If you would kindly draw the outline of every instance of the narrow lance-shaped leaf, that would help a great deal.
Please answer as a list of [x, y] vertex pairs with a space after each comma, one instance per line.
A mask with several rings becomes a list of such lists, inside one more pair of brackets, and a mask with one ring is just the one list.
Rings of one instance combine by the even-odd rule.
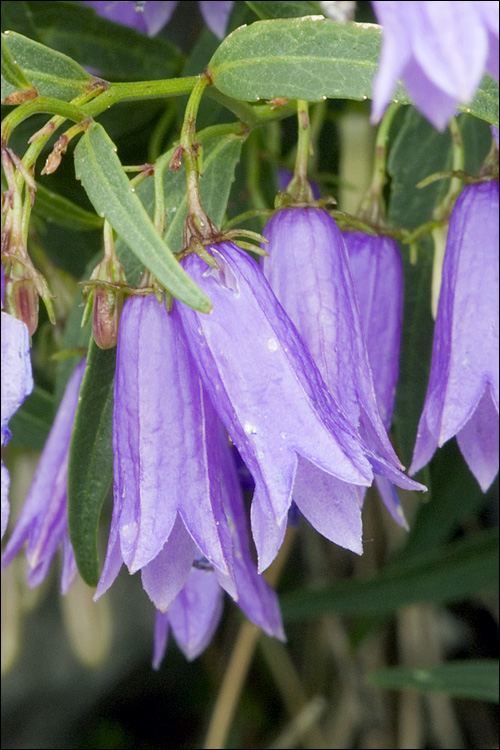
[[26, 78], [37, 88], [40, 96], [55, 98], [67, 101], [71, 100], [86, 89], [92, 81], [92, 76], [74, 60], [59, 52], [13, 31], [8, 30], [2, 34], [6, 47]]
[[402, 606], [423, 601], [443, 603], [455, 602], [485, 591], [495, 591], [498, 587], [498, 529], [478, 533], [466, 539], [413, 556], [409, 560], [391, 565], [375, 576], [365, 579], [339, 582], [332, 586], [298, 591], [283, 597], [281, 603], [284, 620], [310, 619], [335, 613], [363, 615], [387, 615]]
[[113, 392], [115, 369], [116, 349], [101, 350], [92, 339], [89, 349], [86, 368], [80, 391], [78, 404], [70, 446], [68, 470], [68, 527], [77, 565], [82, 578], [90, 585], [97, 585], [99, 574], [99, 564], [97, 540], [100, 511], [112, 481], [113, 469], [112, 429]]
[[455, 698], [486, 701], [498, 704], [498, 677], [499, 665], [498, 660], [492, 659], [458, 661], [428, 666], [406, 667], [407, 666], [378, 670], [369, 674], [367, 680], [370, 685], [381, 688], [399, 690], [416, 690], [420, 692], [439, 692]]
[[165, 242], [160, 237], [140, 200], [133, 190], [116, 154], [114, 145], [100, 124], [93, 124], [81, 138], [75, 150], [75, 166], [77, 178], [80, 179], [97, 213], [106, 218], [119, 236], [146, 267], [171, 294], [189, 306], [202, 312], [209, 312], [212, 305], [205, 295], [183, 270]]
[[[298, 17], [259, 21], [236, 30], [223, 41], [211, 59], [208, 68], [215, 86], [223, 93], [234, 98], [249, 101], [279, 97], [316, 101], [326, 98], [343, 98], [359, 100], [371, 98], [373, 82], [380, 55], [382, 29], [379, 25], [354, 23], [341, 24], [321, 16]], [[462, 109], [493, 124], [498, 125], [498, 84], [489, 76], [485, 76], [480, 89], [472, 102]], [[400, 83], [394, 95], [396, 101], [408, 104], [412, 101]]]
[[82, 208], [64, 196], [50, 190], [40, 183], [37, 183], [36, 200], [34, 206], [34, 212], [42, 218], [59, 226], [69, 229], [79, 231], [92, 231], [102, 229], [103, 225], [103, 219], [95, 214]]

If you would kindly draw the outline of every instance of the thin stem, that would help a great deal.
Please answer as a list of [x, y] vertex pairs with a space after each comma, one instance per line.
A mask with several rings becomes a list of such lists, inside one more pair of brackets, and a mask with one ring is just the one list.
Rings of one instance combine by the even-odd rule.
[[294, 202], [305, 203], [313, 201], [314, 197], [310, 186], [307, 179], [307, 170], [310, 153], [310, 126], [308, 102], [304, 100], [297, 100], [297, 106], [298, 128], [298, 139], [295, 165], [293, 178], [287, 188], [286, 192], [290, 194]]
[[79, 122], [85, 118], [86, 114], [81, 108], [70, 102], [66, 102], [56, 99], [44, 97], [38, 97], [38, 98], [21, 105], [7, 115], [2, 124], [1, 129], [1, 137], [3, 142], [8, 143], [14, 129], [25, 120], [35, 114], [42, 113], [48, 113], [54, 115], [59, 115], [65, 119], [69, 119], [75, 122]]
[[108, 89], [95, 98], [86, 108], [86, 116], [95, 117], [106, 109], [119, 102], [148, 99], [172, 97], [190, 93], [199, 80], [198, 76], [176, 78], [148, 81], [115, 83], [111, 83]]
[[[255, 650], [260, 633], [260, 629], [252, 623], [246, 621], [241, 627], [219, 692], [211, 719], [204, 746], [205, 750], [219, 750], [224, 747], [246, 678]], [[276, 586], [290, 553], [295, 535], [295, 529], [289, 527], [279, 554], [266, 575], [267, 579], [271, 586]]]
[[180, 144], [179, 148], [183, 154], [186, 171], [187, 193], [188, 207], [185, 228], [184, 244], [188, 246], [193, 235], [200, 240], [212, 233], [214, 228], [202, 205], [199, 187], [199, 162], [195, 140], [196, 134], [196, 120], [201, 98], [205, 89], [211, 82], [207, 74], [202, 74], [198, 78], [189, 98], [186, 108], [180, 136]]
[[375, 146], [375, 150], [373, 174], [371, 183], [367, 193], [361, 204], [359, 214], [361, 219], [377, 224], [382, 223], [385, 219], [385, 207], [383, 197], [383, 191], [386, 181], [387, 146], [390, 130], [395, 116], [401, 105], [392, 102], [388, 107], [377, 131]]

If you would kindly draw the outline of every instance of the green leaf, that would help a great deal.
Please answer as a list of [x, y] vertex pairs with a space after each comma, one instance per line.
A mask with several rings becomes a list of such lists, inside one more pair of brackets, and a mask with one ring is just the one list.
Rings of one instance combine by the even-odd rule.
[[210, 312], [211, 302], [183, 270], [167, 245], [158, 234], [143, 205], [133, 190], [117, 156], [112, 142], [100, 124], [93, 124], [81, 138], [75, 150], [75, 169], [77, 177], [82, 183], [97, 213], [107, 219], [118, 235], [167, 290], [186, 304], [203, 312]]
[[51, 393], [35, 385], [33, 392], [26, 400], [10, 421], [9, 425], [12, 435], [9, 445], [28, 448], [39, 452], [43, 449], [51, 427], [54, 413], [54, 398]]
[[99, 520], [102, 505], [110, 487], [113, 473], [112, 428], [113, 394], [116, 354], [116, 349], [100, 350], [92, 339], [87, 358], [87, 363], [79, 395], [79, 400], [70, 444], [68, 470], [68, 530], [78, 569], [83, 579], [91, 586], [97, 585], [99, 574], [99, 563], [97, 539]]
[[247, 0], [246, 4], [262, 19], [279, 18], [286, 18], [306, 16], [315, 14], [322, 15], [322, 11], [319, 2], [309, 1], [296, 1], [290, 0], [271, 2], [255, 2]]
[[[243, 137], [230, 134], [214, 138], [210, 136], [213, 131], [197, 132], [197, 138], [204, 146], [203, 166], [204, 172], [200, 179], [200, 189], [202, 202], [208, 215], [216, 225], [220, 226], [224, 217], [236, 165], [239, 161]], [[172, 251], [177, 254], [183, 247], [183, 228], [187, 210], [187, 202], [185, 168], [184, 164], [178, 172], [167, 169], [164, 176], [164, 185], [165, 205], [167, 213], [167, 227], [164, 237]], [[118, 255], [124, 265], [129, 283], [134, 284], [138, 282], [142, 266], [124, 245], [124, 241], [118, 241], [116, 247]], [[138, 186], [137, 192], [149, 214], [152, 215], [154, 208], [154, 192], [153, 179], [149, 178]]]
[[95, 214], [85, 210], [80, 207], [67, 198], [46, 188], [41, 184], [37, 182], [36, 200], [34, 206], [34, 212], [42, 218], [59, 226], [69, 229], [79, 231], [91, 231], [103, 228], [103, 219]]
[[383, 571], [368, 579], [340, 581], [334, 585], [310, 590], [302, 590], [283, 596], [280, 603], [285, 621], [309, 619], [334, 614], [379, 616], [389, 614], [400, 607], [421, 602], [449, 603], [459, 601], [486, 591], [495, 591], [498, 587], [498, 528], [482, 532], [440, 548], [432, 549], [388, 566]]
[[378, 670], [368, 674], [367, 683], [375, 687], [397, 690], [416, 690], [420, 692], [434, 692], [443, 693], [454, 698], [484, 701], [498, 703], [499, 661], [492, 659], [457, 661], [430, 666], [408, 667], [404, 666]]
[[[236, 30], [223, 41], [216, 51], [209, 65], [209, 70], [215, 85], [221, 92], [234, 98], [250, 101], [280, 97], [318, 101], [324, 98], [342, 98], [359, 100], [371, 98], [373, 79], [378, 67], [381, 44], [381, 27], [374, 24], [340, 24], [330, 19], [303, 17], [259, 21]], [[470, 104], [459, 108], [498, 126], [498, 85], [491, 77], [485, 76], [480, 89]], [[399, 85], [394, 94], [395, 100], [405, 103], [412, 103], [403, 86]]]
[[181, 52], [173, 43], [159, 36], [149, 37], [119, 23], [115, 23], [97, 15], [94, 9], [80, 3], [59, 1], [51, 2], [37, 0], [28, 4], [41, 39], [46, 44], [69, 55], [80, 63], [98, 70], [100, 75], [108, 80], [125, 81], [162, 79], [179, 75], [183, 60]]
[[70, 58], [31, 39], [13, 31], [5, 31], [3, 35], [7, 48], [16, 63], [22, 70], [25, 76], [38, 90], [40, 96], [69, 101], [87, 89], [92, 80], [92, 76], [88, 73], [76, 62]]
[[21, 69], [13, 57], [6, 43], [6, 37], [2, 34], [1, 41], [1, 98], [3, 103], [12, 93], [19, 91], [26, 91], [33, 88], [33, 85], [29, 82]]
[[[229, 96], [249, 101], [279, 97], [295, 98], [318, 101], [325, 97], [363, 100], [371, 96], [373, 78], [377, 69], [381, 40], [381, 28], [373, 24], [340, 24], [327, 18], [300, 18], [259, 21], [237, 30], [224, 40], [215, 53], [209, 65], [209, 70], [216, 88]], [[396, 95], [400, 101], [409, 102], [407, 94], [400, 88]]]

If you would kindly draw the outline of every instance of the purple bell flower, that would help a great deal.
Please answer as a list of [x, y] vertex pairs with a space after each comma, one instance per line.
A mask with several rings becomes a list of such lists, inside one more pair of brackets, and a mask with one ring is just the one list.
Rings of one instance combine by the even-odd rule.
[[[208, 315], [202, 315], [179, 303], [178, 308], [188, 343], [206, 389], [219, 415], [256, 482], [251, 514], [253, 535], [258, 552], [259, 570], [265, 569], [276, 556], [284, 534], [295, 481], [294, 498], [300, 510], [321, 533], [345, 547], [361, 552], [361, 525], [357, 486], [371, 485], [374, 470], [387, 473], [404, 486], [417, 486], [395, 468], [392, 449], [382, 427], [384, 450], [377, 456], [362, 442], [349, 417], [350, 404], [340, 407], [335, 392], [328, 391], [318, 369], [298, 332], [274, 295], [259, 267], [246, 253], [231, 242], [208, 247], [218, 265], [218, 270], [208, 267], [196, 254], [189, 255], [185, 262], [186, 270], [212, 301], [214, 310]], [[346, 493], [353, 491], [350, 504], [335, 501], [320, 487], [322, 478], [331, 476], [345, 483]], [[309, 491], [307, 486], [315, 479], [317, 493]], [[304, 490], [296, 491], [299, 480]]]
[[[366, 452], [375, 473], [406, 489], [424, 489], [401, 473], [402, 466], [389, 441], [384, 423], [380, 415], [359, 311], [357, 298], [345, 244], [335, 223], [325, 210], [313, 208], [289, 208], [278, 212], [267, 224], [264, 233], [270, 243], [266, 247], [269, 253], [263, 264], [264, 272], [281, 303], [302, 335], [336, 403], [341, 404], [353, 429], [358, 429], [367, 448]], [[293, 498], [304, 514], [319, 531], [336, 543], [342, 543], [337, 540], [340, 511], [353, 514], [356, 501], [358, 508], [357, 524], [361, 530], [360, 510], [365, 490], [339, 481], [300, 463]], [[406, 525], [395, 491], [388, 504], [389, 511], [398, 523]], [[323, 509], [320, 519], [312, 519], [301, 505], [313, 506], [321, 496]], [[397, 354], [392, 366], [397, 373]], [[396, 289], [394, 297], [400, 296], [400, 289]]]
[[[105, 0], [90, 0], [84, 3], [93, 7], [98, 14], [111, 20], [132, 27], [141, 32], [146, 33], [150, 36], [158, 34], [171, 18], [178, 3], [177, 0], [169, 1], [149, 1], [141, 3], [124, 0], [109, 2]], [[233, 3], [225, 1], [200, 1], [200, 10], [207, 25], [217, 37], [223, 38]]]
[[[217, 441], [224, 472], [223, 492], [224, 508], [232, 533], [235, 575], [237, 591], [236, 602], [248, 618], [270, 635], [285, 640], [277, 596], [262, 576], [258, 574], [252, 558], [247, 529], [247, 524], [237, 470], [229, 448], [225, 431], [219, 423]], [[153, 659], [153, 666], [158, 669], [166, 647], [169, 624], [180, 648], [189, 660], [196, 658], [207, 646], [214, 633], [222, 613], [222, 590], [226, 583], [216, 568], [200, 568], [200, 555], [198, 550], [192, 567], [182, 589], [164, 613], [157, 608], [155, 626], [155, 643]]]
[[427, 464], [437, 449], [455, 435], [462, 453], [483, 491], [487, 490], [498, 472], [499, 427], [498, 423], [499, 401], [499, 273], [498, 269], [499, 209], [499, 185], [497, 181], [466, 186], [455, 204], [450, 221], [442, 274], [442, 282], [435, 328], [429, 384], [418, 430], [411, 470], [412, 474]]
[[[30, 356], [29, 333], [25, 323], [2, 311], [1, 316], [1, 447], [7, 445], [11, 435], [8, 425], [11, 418], [21, 405], [25, 399], [33, 391], [33, 380]], [[9, 496], [10, 477], [7, 469], [2, 461], [1, 466], [1, 538], [3, 538], [7, 527], [10, 509]], [[1, 299], [3, 308], [4, 282], [4, 273], [2, 265], [1, 272]]]
[[436, 128], [444, 129], [458, 103], [466, 104], [471, 101], [486, 71], [498, 79], [499, 31], [499, 3], [495, 1], [464, 1], [459, 4], [449, 1], [424, 0], [407, 2], [385, 1], [372, 3], [377, 19], [383, 27], [382, 50], [377, 74], [374, 81], [372, 119], [378, 122], [392, 97], [398, 78], [402, 80], [416, 106]]
[[203, 389], [184, 339], [176, 309], [169, 314], [153, 295], [129, 298], [123, 307], [118, 340], [113, 417], [114, 503], [107, 557], [97, 591], [98, 597], [110, 586], [124, 562], [132, 573], [142, 569], [144, 586], [158, 608], [165, 609], [181, 589], [189, 574], [197, 545], [201, 552], [219, 571], [229, 592], [236, 595], [231, 536], [223, 508], [222, 485], [223, 470], [213, 436], [217, 434], [217, 416]]
[[85, 367], [84, 360], [75, 369], [69, 381], [57, 413], [24, 504], [2, 556], [2, 569], [11, 562], [27, 540], [28, 586], [34, 587], [40, 584], [46, 576], [55, 553], [61, 544], [63, 548], [63, 563], [61, 581], [61, 592], [66, 593], [74, 581], [77, 569], [71, 544], [69, 540], [67, 522], [67, 476], [69, 445], [77, 404], [79, 391]]
[[[403, 299], [404, 277], [401, 256], [396, 242], [389, 237], [369, 235], [361, 232], [344, 232], [343, 237], [347, 250], [358, 302], [361, 326], [368, 355], [378, 409], [386, 431], [391, 427], [398, 377], [403, 315]], [[384, 477], [379, 475], [374, 477], [380, 494], [387, 509], [395, 521], [405, 526], [404, 516], [395, 487]]]

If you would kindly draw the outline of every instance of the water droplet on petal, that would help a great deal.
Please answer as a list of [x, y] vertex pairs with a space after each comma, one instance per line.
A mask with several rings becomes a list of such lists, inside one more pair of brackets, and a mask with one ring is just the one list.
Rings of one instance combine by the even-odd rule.
[[272, 351], [276, 351], [278, 348], [278, 343], [275, 338], [270, 338], [268, 341], [267, 345], [269, 350]]

